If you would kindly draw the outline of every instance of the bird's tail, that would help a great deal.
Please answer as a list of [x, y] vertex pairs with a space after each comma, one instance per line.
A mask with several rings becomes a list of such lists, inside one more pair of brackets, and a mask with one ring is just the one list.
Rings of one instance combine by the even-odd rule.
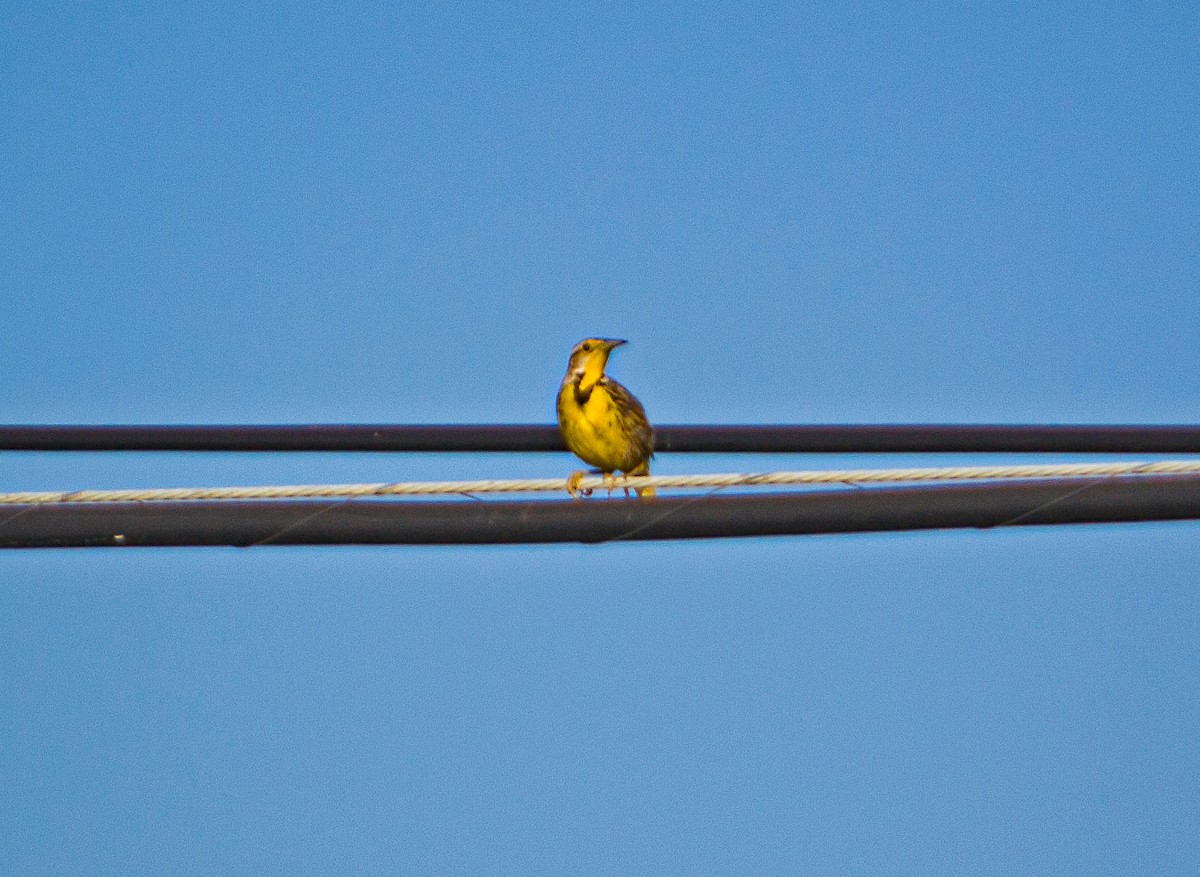
[[[650, 476], [649, 462], [648, 460], [626, 474], [633, 476]], [[635, 488], [635, 491], [640, 499], [651, 499], [655, 497], [656, 493], [654, 487], [646, 487], [642, 488]]]

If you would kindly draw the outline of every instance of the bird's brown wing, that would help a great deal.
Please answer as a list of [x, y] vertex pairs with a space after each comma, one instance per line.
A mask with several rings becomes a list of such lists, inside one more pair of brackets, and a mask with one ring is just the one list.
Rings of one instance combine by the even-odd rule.
[[620, 470], [627, 473], [643, 464], [653, 456], [654, 440], [654, 433], [641, 402], [622, 385], [617, 381], [604, 377], [601, 382], [610, 395], [619, 414], [621, 431], [629, 440], [629, 453]]

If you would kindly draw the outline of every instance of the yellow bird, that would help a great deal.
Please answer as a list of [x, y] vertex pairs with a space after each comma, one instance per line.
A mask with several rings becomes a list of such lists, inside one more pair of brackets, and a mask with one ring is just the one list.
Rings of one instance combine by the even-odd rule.
[[[613, 339], [589, 338], [578, 343], [571, 352], [567, 371], [557, 396], [557, 413], [560, 430], [568, 449], [602, 473], [610, 492], [616, 483], [613, 473], [618, 471], [631, 476], [649, 475], [649, 460], [653, 455], [654, 433], [641, 403], [621, 384], [605, 375], [604, 371], [611, 351], [627, 342]], [[577, 470], [568, 481], [568, 491], [578, 497], [580, 481], [585, 473]], [[653, 497], [653, 487], [636, 490], [640, 497]]]

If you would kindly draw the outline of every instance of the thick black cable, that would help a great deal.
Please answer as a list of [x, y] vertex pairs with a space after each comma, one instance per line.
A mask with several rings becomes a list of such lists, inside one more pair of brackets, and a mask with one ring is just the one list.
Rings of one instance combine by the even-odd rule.
[[1200, 519], [1200, 475], [1107, 477], [1084, 482], [1077, 478], [1016, 482], [678, 498], [502, 502], [318, 501], [239, 501], [12, 505], [0, 511], [0, 547], [175, 546], [246, 546], [264, 544], [495, 544], [684, 539], [1089, 523]]
[[[665, 425], [656, 428], [656, 451], [678, 453], [858, 453], [865, 452], [922, 453], [966, 452], [1129, 453], [1200, 453], [1200, 426], [1180, 425]], [[350, 425], [202, 425], [88, 426], [84, 425], [0, 426], [0, 451], [198, 451], [265, 452], [296, 451], [353, 452], [549, 452], [566, 450], [555, 425]]]

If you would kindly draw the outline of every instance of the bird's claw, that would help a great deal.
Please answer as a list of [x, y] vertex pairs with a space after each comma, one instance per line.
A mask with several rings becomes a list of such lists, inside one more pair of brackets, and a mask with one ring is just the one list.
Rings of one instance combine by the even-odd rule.
[[581, 470], [572, 473], [568, 478], [566, 484], [566, 488], [573, 499], [579, 499], [585, 496], [591, 496], [592, 488], [585, 489], [580, 486], [583, 478], [586, 473]]

